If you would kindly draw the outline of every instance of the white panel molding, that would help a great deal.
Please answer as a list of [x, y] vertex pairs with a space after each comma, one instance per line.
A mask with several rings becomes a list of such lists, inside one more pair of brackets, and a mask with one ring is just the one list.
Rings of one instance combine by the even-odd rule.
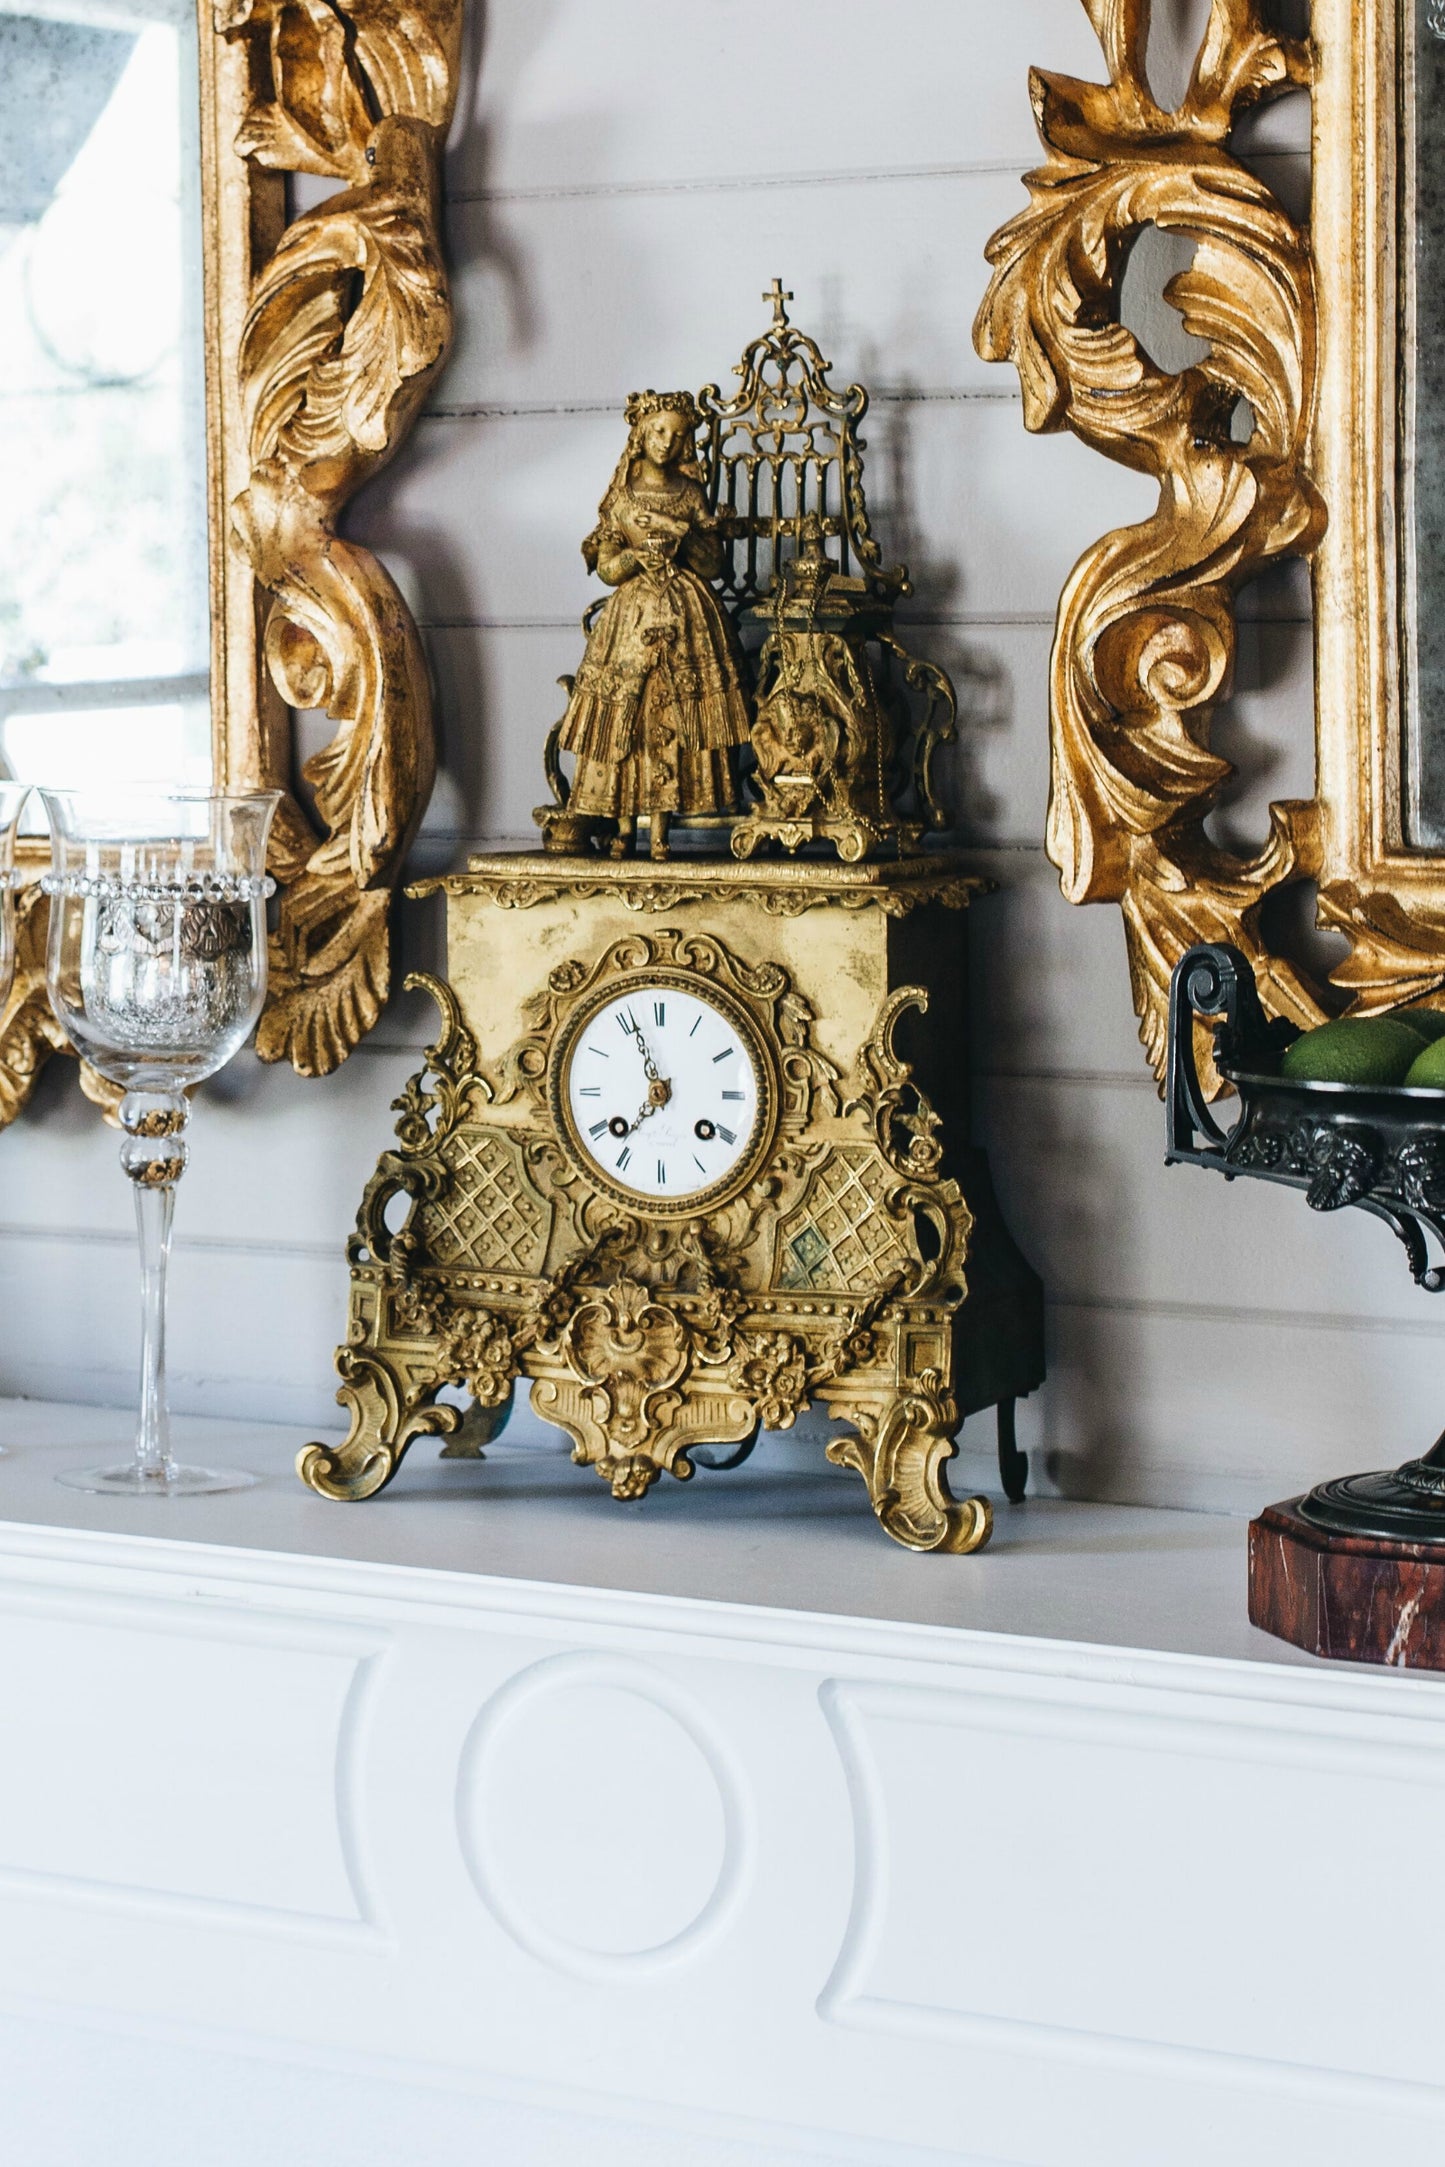
[[[302, 1861], [319, 1858], [321, 1771], [340, 1802], [323, 1827], [333, 1861], [348, 1830], [347, 1918], [308, 1931], [171, 1904], [77, 1902], [67, 1888], [0, 1881], [0, 2005], [55, 2024], [141, 2030], [164, 2049], [251, 2056], [259, 2101], [281, 2065], [514, 2104], [519, 2115], [574, 2114], [653, 2134], [632, 2156], [649, 2167], [733, 2143], [740, 2161], [856, 2160], [872, 2167], [967, 2159], [1048, 2167], [1259, 2167], [1292, 2156], [1357, 2167], [1368, 2131], [1436, 2142], [1445, 2088], [1428, 2082], [1442, 2011], [1432, 1960], [1442, 1899], [1417, 1891], [1415, 1931], [1391, 1956], [1391, 1997], [1375, 1987], [1365, 1914], [1341, 1959], [1366, 1986], [1347, 2007], [1284, 1867], [1350, 1855], [1363, 1836], [1429, 1847], [1445, 1778], [1445, 1688], [1439, 1680], [1322, 1667], [1242, 1632], [1253, 1659], [846, 1615], [847, 1547], [833, 1611], [583, 1586], [588, 1545], [541, 1499], [532, 1511], [576, 1565], [578, 1585], [13, 1522], [0, 1527], [0, 1655], [17, 1620], [43, 1613], [124, 1654], [141, 1739], [168, 1715], [174, 1679], [125, 1648], [137, 1626], [203, 1676], [244, 1651], [223, 1707], [264, 1797], [298, 1796]], [[1196, 1622], [1201, 1593], [1181, 1594], [1188, 1526], [1139, 1514], [1118, 1565]], [[1251, 2020], [1257, 1968], [1237, 1927], [1262, 1886], [1277, 1889], [1295, 1969]], [[317, 1736], [305, 1665], [338, 1660], [359, 1676], [343, 1722]], [[1056, 1517], [1055, 1572], [1123, 1541], [1120, 1522]], [[913, 1580], [963, 1605], [980, 1561], [911, 1561]], [[178, 1788], [216, 1781], [205, 1727], [176, 1741]], [[694, 1872], [683, 1849], [646, 1843], [673, 1812], [705, 1837]], [[571, 1812], [590, 1824], [552, 1892], [544, 1879]], [[405, 1549], [418, 1522], [401, 1501], [366, 1522]], [[615, 1889], [588, 1887], [611, 1826], [622, 1832]], [[224, 1849], [246, 1833], [222, 1787], [211, 1840]], [[1039, 1586], [1033, 1560], [1015, 1549], [994, 1588]], [[283, 1509], [261, 1491], [232, 1515], [238, 1533]], [[267, 1667], [274, 1654], [303, 1683], [288, 1707]], [[611, 1704], [631, 1696], [637, 1721], [614, 1723]]]
[[[1433, 1723], [1423, 1738], [1387, 1719], [1368, 1722], [1310, 1707], [1254, 1706], [1243, 1698], [1201, 1703], [1197, 1694], [1155, 1690], [1148, 1713], [1106, 1690], [1081, 1687], [1067, 1700], [1030, 1697], [1010, 1706], [964, 1684], [944, 1695], [853, 1685], [833, 1678], [819, 1693], [847, 1775], [857, 1843], [856, 1895], [844, 1945], [817, 2006], [826, 2021], [901, 2037], [1028, 2052], [1050, 2060], [1268, 2091], [1301, 2101], [1400, 2110], [1445, 2122], [1445, 2085], [1330, 2061], [1247, 2054], [1107, 2029], [1067, 2025], [869, 1990], [891, 1928], [921, 1945], [939, 1930], [937, 1919], [897, 1917], [890, 1870], [908, 1837], [890, 1812], [876, 1728], [906, 1723], [975, 1737], [988, 1732], [1064, 1746], [1084, 1744], [1207, 1762], [1214, 1772], [1232, 1763], [1261, 1776], [1296, 1771], [1389, 1784], [1397, 1804], [1406, 1789], [1422, 1788], [1421, 1826], [1437, 1826], [1445, 1771], [1445, 1727]], [[1388, 1997], [1347, 1997], [1340, 2011], [1350, 2027], [1374, 2028], [1379, 2048], [1398, 2047], [1401, 2014], [1424, 2019], [1415, 2052], [1428, 2057], [1434, 2021], [1430, 1992], [1440, 1925], [1415, 1911], [1419, 1974], [1405, 1980], [1395, 1951]], [[1317, 1913], [1344, 1977], [1351, 1968], [1327, 1885], [1316, 1889]], [[1133, 1866], [1144, 1886], [1167, 1878], [1177, 1863], [1162, 1828], [1157, 1856], [1134, 1855]], [[1233, 2003], [1242, 1989], [1252, 1943], [1244, 1936], [1235, 1942], [1240, 1969], [1213, 1975], [1220, 1996]], [[1285, 1871], [1273, 1884], [1291, 1916], [1307, 1897]], [[1052, 1920], [1017, 1912], [1017, 1930], [1039, 1937], [1041, 1959]], [[1196, 1850], [1182, 1863], [1206, 1882], [1214, 1880], [1214, 1860]], [[1277, 1954], [1286, 1971], [1309, 1971], [1298, 1944]], [[1007, 1865], [995, 1852], [981, 1871], [1000, 1876]], [[1158, 1948], [1137, 1952], [1156, 1979]], [[968, 1927], [967, 1885], [957, 1919], [949, 1923]], [[1335, 1974], [1330, 1966], [1309, 1976], [1319, 1985]], [[1019, 1842], [1019, 1871], [1026, 1871], [1027, 1844]]]
[[[458, 1838], [477, 1892], [521, 1948], [552, 1968], [590, 1982], [622, 1985], [670, 1971], [705, 1954], [725, 1937], [746, 1890], [755, 1850], [754, 1809], [747, 1780], [732, 1748], [704, 1709], [654, 1666], [592, 1652], [550, 1655], [514, 1674], [480, 1711], [463, 1749], [457, 1787]], [[542, 1924], [510, 1881], [529, 1867], [560, 1871], [563, 1860], [510, 1860], [489, 1826], [500, 1758], [519, 1718], [568, 1693], [625, 1696], [664, 1718], [705, 1769], [714, 1791], [720, 1826], [706, 1892], [700, 1904], [679, 1890], [677, 1918], [661, 1937], [635, 1949], [607, 1951], [588, 1946], [575, 1917], [566, 1936]], [[583, 1763], [568, 1770], [569, 1812], [577, 1824], [598, 1823], [607, 1831], [607, 1849], [589, 1847], [569, 1896], [578, 1912], [588, 1907], [587, 1875], [628, 1878], [635, 1888], [665, 1869], [658, 1852], [664, 1840], [685, 1830], [688, 1849], [705, 1840], [686, 1807], [712, 1802], [680, 1795], [629, 1765], [614, 1743], [592, 1768]]]
[[[0, 1594], [0, 1720], [13, 1773], [0, 1796], [0, 1893], [165, 1918], [194, 1927], [259, 1933], [378, 1954], [392, 1947], [367, 1868], [361, 1798], [362, 1758], [387, 1644], [320, 1622], [293, 1623], [240, 1610], [131, 1595], [20, 1593], [8, 1570]], [[184, 1698], [185, 1672], [211, 1673], [227, 1656], [234, 1659], [228, 1678], [205, 1677], [206, 1693]], [[248, 1765], [272, 1780], [237, 1801], [230, 1787]], [[93, 1758], [102, 1716], [115, 1757], [104, 1767]], [[317, 1697], [299, 1722], [309, 1664]], [[182, 1800], [173, 1795], [177, 1770], [195, 1777]], [[76, 1702], [88, 1685], [97, 1696], [87, 1719]], [[208, 1876], [233, 1885], [230, 1895], [199, 1886]], [[167, 1872], [194, 1878], [192, 1888], [166, 1886]], [[330, 1903], [302, 1900], [299, 1891], [316, 1885]], [[27, 1863], [26, 1849], [44, 1848], [47, 1864]], [[109, 1875], [94, 1868], [107, 1851], [116, 1865]], [[67, 1843], [76, 1847], [74, 1867], [61, 1863]], [[54, 1710], [63, 1709], [67, 1728], [57, 1733]], [[249, 1876], [255, 1893], [238, 1893]]]
[[[719, 2107], [700, 2109], [611, 2094], [569, 2075], [528, 2081], [499, 2071], [446, 2067], [379, 2052], [306, 2044], [69, 2002], [42, 2002], [0, 1991], [0, 2014], [60, 2035], [75, 2060], [93, 2068], [97, 2037], [153, 2048], [163, 2071], [150, 2128], [120, 2157], [127, 2167], [156, 2167], [153, 2129], [175, 2113], [176, 2101], [163, 2090], [178, 2050], [197, 2071], [190, 2082], [214, 2087], [221, 2058], [246, 2071], [246, 2103], [265, 2098], [267, 2077], [277, 2070], [344, 2080], [347, 2101], [362, 2097], [383, 2133], [377, 2149], [363, 2154], [353, 2137], [344, 2154], [348, 2167], [393, 2167], [400, 2153], [430, 2167], [476, 2167], [482, 2152], [493, 2167], [753, 2167], [962, 2167], [1025, 2167], [1016, 2153], [1004, 2158], [961, 2149], [955, 2132], [938, 2145], [919, 2145], [748, 2115]], [[422, 2154], [417, 2147], [417, 2127], [439, 2099], [507, 2110], [502, 2136], [525, 2149], [497, 2149], [493, 2123], [469, 2119], [454, 2130], [456, 2152]], [[337, 2142], [337, 2118], [327, 2098], [310, 2122], [294, 2118], [286, 2131], [293, 2159], [328, 2163]], [[75, 2157], [43, 2151], [48, 2114], [29, 2137], [26, 2167], [79, 2167]], [[275, 2115], [263, 2104], [255, 2122], [257, 2149], [238, 2152], [238, 2167], [255, 2167], [275, 2138]], [[146, 2061], [128, 2055], [118, 2072], [112, 2095], [146, 2084]], [[109, 2153], [87, 2157], [84, 2167], [115, 2167]], [[13, 2129], [0, 2100], [0, 2139]], [[559, 2138], [572, 2150], [552, 2150]]]

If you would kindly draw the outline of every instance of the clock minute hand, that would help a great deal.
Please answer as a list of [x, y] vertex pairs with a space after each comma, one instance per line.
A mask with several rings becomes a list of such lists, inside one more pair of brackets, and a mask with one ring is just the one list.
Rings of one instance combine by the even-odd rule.
[[672, 1093], [670, 1081], [662, 1077], [656, 1067], [640, 1026], [633, 1022], [624, 1022], [624, 1029], [630, 1030], [642, 1061], [648, 1088], [647, 1097], [626, 1133], [634, 1133], [645, 1119], [669, 1103]]

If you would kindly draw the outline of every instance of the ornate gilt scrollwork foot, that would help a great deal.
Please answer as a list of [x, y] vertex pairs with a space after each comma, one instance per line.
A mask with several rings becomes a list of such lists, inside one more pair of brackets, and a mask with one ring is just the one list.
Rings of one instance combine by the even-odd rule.
[[827, 1447], [828, 1459], [861, 1473], [880, 1526], [896, 1541], [913, 1550], [964, 1554], [984, 1547], [992, 1531], [992, 1510], [986, 1498], [956, 1500], [949, 1494], [943, 1468], [953, 1451], [959, 1413], [953, 1397], [941, 1390], [939, 1373], [927, 1370], [915, 1385], [903, 1389], [879, 1410], [848, 1406], [846, 1412], [857, 1432], [834, 1439]]
[[343, 1381], [336, 1397], [349, 1408], [351, 1424], [348, 1436], [339, 1446], [309, 1445], [298, 1454], [296, 1470], [303, 1481], [320, 1495], [334, 1500], [355, 1501], [373, 1496], [389, 1484], [412, 1442], [421, 1435], [448, 1436], [461, 1425], [461, 1409], [447, 1405], [435, 1405], [416, 1391], [404, 1397], [386, 1363], [346, 1346], [338, 1352], [337, 1367]]

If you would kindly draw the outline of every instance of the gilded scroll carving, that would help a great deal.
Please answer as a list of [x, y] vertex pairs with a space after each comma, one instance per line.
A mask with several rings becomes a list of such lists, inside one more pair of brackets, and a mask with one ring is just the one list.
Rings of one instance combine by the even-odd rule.
[[[0, 1027], [0, 1128], [14, 1120], [30, 1098], [42, 1067], [52, 1053], [75, 1053], [55, 1015], [46, 991], [46, 952], [49, 916], [48, 901], [37, 882], [24, 885], [16, 896], [16, 957], [13, 983]], [[122, 1094], [85, 1062], [80, 1063], [81, 1083], [86, 1095], [111, 1115]]]
[[439, 158], [455, 92], [463, 0], [221, 0], [218, 31], [248, 47], [250, 92], [235, 149], [261, 167], [321, 174], [344, 185], [291, 223], [253, 281], [237, 359], [249, 446], [250, 480], [230, 509], [234, 533], [271, 602], [262, 645], [280, 696], [298, 709], [325, 709], [337, 733], [304, 769], [320, 834], [294, 799], [278, 819], [274, 869], [284, 883], [271, 956], [271, 1000], [258, 1032], [258, 1052], [313, 1076], [335, 1069], [376, 1020], [389, 989], [389, 893], [434, 779], [434, 743], [426, 662], [410, 611], [377, 558], [336, 531], [344, 506], [403, 440], [450, 343], [451, 310], [439, 236]]
[[[1104, 536], [1074, 568], [1061, 599], [1052, 664], [1052, 774], [1046, 845], [1071, 902], [1118, 901], [1123, 911], [1140, 1037], [1162, 1079], [1170, 973], [1192, 943], [1227, 938], [1249, 953], [1266, 1006], [1306, 1026], [1322, 1015], [1311, 988], [1289, 962], [1271, 952], [1259, 913], [1273, 890], [1319, 872], [1319, 825], [1314, 804], [1276, 804], [1268, 842], [1255, 858], [1236, 856], [1212, 840], [1204, 824], [1232, 770], [1209, 747], [1210, 710], [1227, 693], [1235, 654], [1235, 594], [1269, 562], [1312, 551], [1324, 528], [1324, 506], [1305, 469], [1316, 363], [1313, 275], [1307, 236], [1225, 146], [1245, 110], [1311, 78], [1311, 48], [1268, 31], [1257, 0], [1215, 0], [1187, 93], [1176, 112], [1159, 107], [1145, 79], [1150, 0], [1082, 0], [1109, 64], [1107, 85], [1033, 72], [1031, 96], [1047, 159], [1027, 180], [1032, 203], [989, 243], [994, 275], [974, 329], [979, 353], [1017, 367], [1030, 431], [1069, 429], [1097, 451], [1158, 478], [1159, 508], [1148, 521]], [[1208, 354], [1175, 375], [1156, 367], [1119, 319], [1119, 297], [1129, 240], [1149, 224], [1195, 241], [1194, 262], [1165, 291]]]
[[992, 1511], [986, 1499], [953, 1500], [942, 1477], [958, 1419], [957, 1408], [936, 1370], [928, 1370], [883, 1408], [854, 1414], [855, 1429], [828, 1444], [827, 1458], [862, 1474], [879, 1521], [896, 1540], [911, 1548], [964, 1555], [984, 1545], [992, 1529]]

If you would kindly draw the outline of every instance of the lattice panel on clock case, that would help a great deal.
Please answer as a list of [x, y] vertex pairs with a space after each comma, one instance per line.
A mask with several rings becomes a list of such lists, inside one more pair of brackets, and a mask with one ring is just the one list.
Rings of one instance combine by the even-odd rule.
[[868, 1292], [895, 1282], [913, 1259], [887, 1209], [890, 1175], [872, 1153], [845, 1147], [833, 1151], [811, 1179], [803, 1206], [782, 1224], [778, 1246], [778, 1284], [786, 1290], [815, 1289]]
[[461, 1265], [484, 1271], [499, 1270], [528, 1274], [539, 1272], [545, 1259], [552, 1212], [525, 1176], [515, 1141], [494, 1129], [466, 1126], [441, 1147], [439, 1155], [449, 1177], [440, 1195], [422, 1204], [416, 1218], [421, 1250], [430, 1261], [442, 1266]]

